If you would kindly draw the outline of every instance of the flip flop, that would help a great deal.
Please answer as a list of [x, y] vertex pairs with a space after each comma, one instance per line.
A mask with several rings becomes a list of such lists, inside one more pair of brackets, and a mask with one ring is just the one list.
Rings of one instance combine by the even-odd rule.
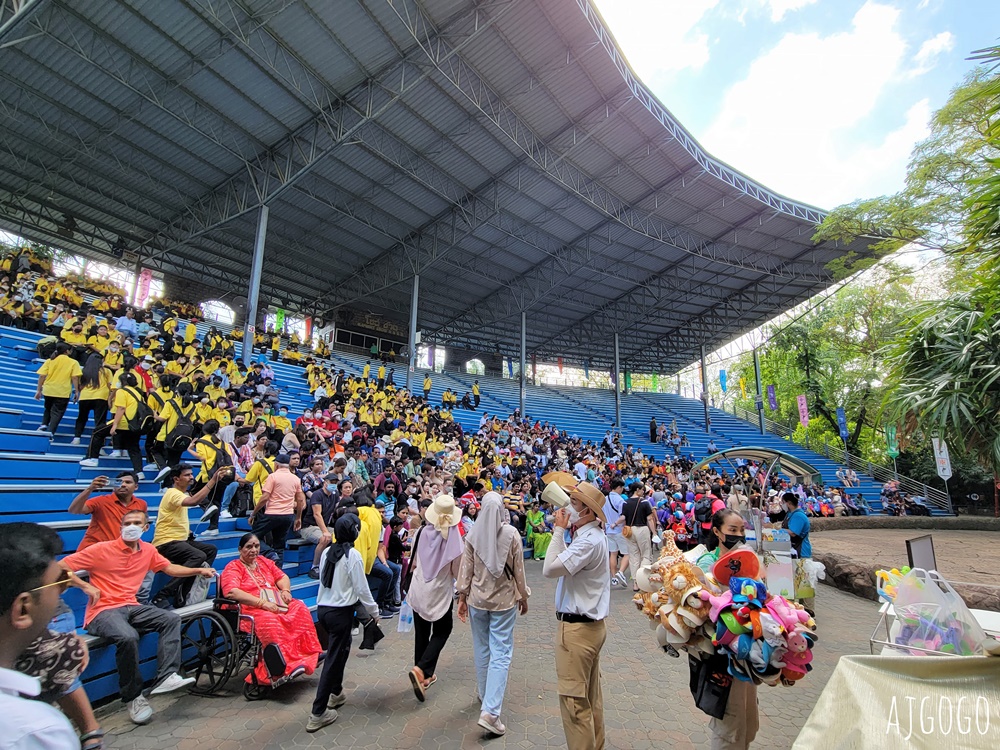
[[101, 750], [105, 747], [103, 739], [105, 735], [105, 731], [99, 728], [85, 734], [80, 737], [81, 746], [81, 750]]

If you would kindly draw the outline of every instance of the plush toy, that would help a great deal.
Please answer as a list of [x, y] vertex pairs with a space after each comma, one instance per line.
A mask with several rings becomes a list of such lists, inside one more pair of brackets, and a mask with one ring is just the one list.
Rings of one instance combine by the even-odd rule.
[[810, 615], [800, 606], [794, 605], [779, 595], [771, 595], [764, 605], [771, 615], [789, 632], [795, 629], [796, 625], [801, 624], [811, 627], [815, 624]]
[[711, 606], [709, 618], [714, 622], [719, 620], [720, 614], [723, 610], [731, 606], [732, 602], [732, 591], [728, 590], [718, 597], [707, 590], [702, 589], [700, 596], [704, 601], [709, 602]]
[[758, 616], [761, 629], [761, 638], [775, 648], [784, 645], [783, 628], [775, 618], [766, 611], [761, 611]]
[[767, 598], [767, 592], [764, 584], [760, 581], [749, 578], [739, 577], [734, 577], [730, 579], [729, 586], [732, 593], [732, 600], [734, 604], [751, 604], [759, 609], [763, 606], [762, 602]]
[[[811, 668], [812, 655], [811, 644], [806, 632], [799, 627], [786, 635], [787, 650], [783, 657], [784, 665], [783, 674], [790, 672], [794, 675], [804, 676]], [[793, 677], [792, 679], [798, 679], [798, 677]]]

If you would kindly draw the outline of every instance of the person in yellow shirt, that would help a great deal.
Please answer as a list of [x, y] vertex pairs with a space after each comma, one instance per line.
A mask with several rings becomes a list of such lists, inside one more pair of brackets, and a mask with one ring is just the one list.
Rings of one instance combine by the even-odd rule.
[[79, 380], [83, 370], [78, 361], [69, 356], [72, 350], [68, 343], [59, 342], [52, 357], [44, 362], [38, 371], [38, 382], [35, 397], [36, 401], [44, 399], [42, 423], [37, 431], [48, 432], [54, 435], [64, 415], [71, 398], [78, 401], [80, 390]]
[[60, 338], [71, 347], [71, 353], [78, 361], [82, 359], [85, 361], [85, 357], [88, 353], [86, 347], [88, 342], [88, 338], [84, 332], [84, 323], [78, 316], [64, 326], [60, 334]]
[[478, 409], [480, 402], [480, 388], [478, 379], [476, 379], [472, 387], [472, 392], [474, 403], [474, 408]]
[[216, 376], [212, 378], [211, 383], [204, 388], [204, 392], [214, 401], [217, 401], [221, 398], [225, 398], [226, 394], [225, 390], [221, 387], [222, 381], [221, 377]]
[[423, 385], [424, 399], [426, 402], [429, 398], [430, 392], [432, 388], [432, 379], [429, 373], [424, 376]]
[[194, 342], [197, 335], [196, 319], [192, 319], [187, 322], [184, 331], [184, 342], [187, 346]]
[[99, 462], [100, 451], [109, 435], [113, 438], [117, 435], [118, 447], [128, 453], [132, 466], [140, 481], [145, 480], [139, 443], [142, 433], [141, 426], [133, 423], [137, 419], [139, 403], [145, 404], [145, 398], [138, 386], [138, 377], [129, 371], [120, 376], [121, 386], [114, 392], [113, 415], [110, 421], [98, 427], [93, 433], [86, 458], [80, 461], [81, 465], [87, 467], [97, 467]]
[[[122, 351], [122, 345], [116, 341], [109, 341], [108, 345], [103, 353], [103, 362], [104, 366], [113, 371], [118, 371], [123, 367], [124, 361], [124, 354]], [[92, 336], [91, 339], [96, 338]], [[96, 353], [101, 354], [101, 352]]]
[[283, 435], [288, 433], [292, 428], [292, 424], [288, 417], [288, 408], [285, 406], [280, 406], [277, 415], [272, 415], [272, 432], [278, 435]]
[[377, 384], [376, 386], [378, 390], [383, 390], [385, 387], [386, 372], [386, 368], [384, 363], [379, 365], [377, 372]]
[[79, 411], [74, 427], [74, 437], [70, 444], [80, 445], [82, 435], [92, 411], [96, 428], [105, 423], [107, 416], [111, 382], [113, 375], [112, 370], [107, 367], [99, 354], [91, 354], [83, 368], [79, 381], [80, 388], [79, 403]]
[[206, 394], [201, 394], [199, 401], [195, 406], [195, 415], [192, 420], [203, 425], [212, 419], [214, 408], [211, 398]]
[[[207, 484], [218, 475], [222, 475], [227, 480], [203, 500], [202, 506], [206, 511], [213, 506], [220, 508], [225, 486], [231, 483], [234, 474], [230, 468], [236, 463], [230, 446], [217, 436], [220, 426], [218, 420], [211, 419], [204, 423], [202, 437], [192, 442], [186, 453], [200, 462], [201, 468], [197, 478], [199, 484]], [[218, 534], [218, 523], [221, 513], [218, 509], [211, 517], [208, 530], [202, 536], [214, 536]]]
[[222, 398], [218, 399], [212, 413], [212, 419], [217, 420], [222, 428], [232, 423], [232, 416], [229, 410], [229, 401], [224, 395]]
[[271, 355], [271, 359], [274, 363], [278, 361], [278, 357], [280, 346], [280, 337], [277, 333], [273, 333], [271, 339], [270, 343]]
[[258, 505], [263, 491], [263, 485], [269, 475], [274, 472], [276, 463], [275, 459], [280, 445], [274, 441], [267, 441], [264, 449], [265, 453], [264, 457], [255, 460], [246, 474], [245, 482], [253, 487], [254, 508]]

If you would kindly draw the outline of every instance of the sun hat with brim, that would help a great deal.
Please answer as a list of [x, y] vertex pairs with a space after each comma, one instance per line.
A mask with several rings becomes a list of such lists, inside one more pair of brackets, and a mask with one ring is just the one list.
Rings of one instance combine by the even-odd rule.
[[425, 512], [426, 521], [439, 530], [456, 526], [461, 520], [461, 513], [456, 506], [455, 499], [452, 495], [442, 493], [435, 498]]
[[[549, 472], [542, 477], [542, 481], [547, 485], [541, 497], [557, 507], [565, 507], [566, 503], [560, 503], [561, 498], [558, 490], [570, 499], [574, 498], [578, 499], [594, 512], [601, 522], [606, 524], [607, 520], [603, 510], [605, 496], [599, 489], [589, 482], [579, 480], [574, 476], [566, 472]], [[549, 489], [555, 485], [556, 489]], [[546, 492], [550, 493], [547, 497]]]

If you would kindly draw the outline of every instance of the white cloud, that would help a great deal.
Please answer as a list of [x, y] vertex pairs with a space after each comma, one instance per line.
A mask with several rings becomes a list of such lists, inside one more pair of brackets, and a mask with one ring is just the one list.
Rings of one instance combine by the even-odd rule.
[[814, 4], [818, 0], [765, 0], [766, 4], [770, 10], [771, 16], [771, 20], [776, 23], [782, 20], [786, 13], [797, 10], [809, 5]]
[[824, 36], [818, 33], [788, 33], [775, 46], [753, 61], [745, 77], [726, 92], [718, 115], [701, 140], [713, 154], [779, 192], [827, 208], [859, 198], [895, 191], [901, 186], [908, 157], [914, 143], [925, 135], [931, 107], [926, 99], [910, 106], [902, 124], [874, 140], [866, 137], [872, 130], [870, 121], [888, 85], [899, 80], [906, 55], [906, 43], [896, 28], [899, 12], [891, 7], [868, 1], [855, 15], [850, 29]]
[[924, 42], [913, 59], [916, 67], [910, 72], [910, 76], [915, 77], [928, 72], [933, 69], [939, 56], [944, 53], [949, 52], [955, 47], [955, 36], [950, 32], [946, 31], [940, 33]]
[[597, 0], [597, 5], [629, 62], [643, 81], [649, 83], [657, 73], [679, 71], [689, 68], [698, 70], [709, 60], [709, 36], [696, 28], [703, 17], [718, 4], [719, 0]]

